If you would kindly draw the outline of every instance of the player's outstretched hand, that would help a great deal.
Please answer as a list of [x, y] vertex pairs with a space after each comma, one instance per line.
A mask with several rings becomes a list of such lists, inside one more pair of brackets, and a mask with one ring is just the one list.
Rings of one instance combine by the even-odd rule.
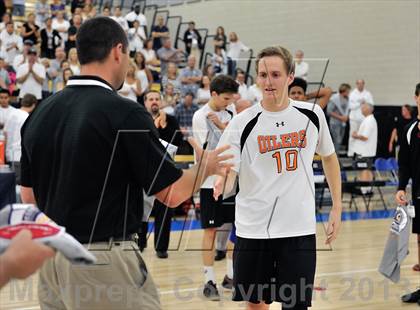
[[32, 233], [28, 230], [22, 230], [13, 238], [9, 246], [4, 254], [0, 256], [0, 272], [7, 272], [7, 278], [15, 278], [22, 279], [27, 277], [34, 273], [37, 269], [41, 267], [45, 260], [54, 256], [55, 252], [52, 248], [32, 240]]
[[400, 205], [407, 205], [408, 203], [407, 197], [406, 196], [406, 192], [404, 190], [400, 190], [396, 192], [395, 198], [396, 202]]
[[188, 140], [195, 152], [197, 161], [204, 169], [205, 174], [209, 176], [214, 175], [225, 176], [233, 166], [233, 163], [226, 162], [234, 157], [232, 154], [220, 155], [231, 147], [228, 145], [222, 146], [210, 151], [205, 150], [199, 145], [195, 139], [190, 137]]
[[341, 207], [340, 209], [336, 209], [333, 207], [329, 215], [329, 220], [327, 230], [327, 238], [325, 242], [325, 244], [331, 244], [337, 237], [341, 224]]

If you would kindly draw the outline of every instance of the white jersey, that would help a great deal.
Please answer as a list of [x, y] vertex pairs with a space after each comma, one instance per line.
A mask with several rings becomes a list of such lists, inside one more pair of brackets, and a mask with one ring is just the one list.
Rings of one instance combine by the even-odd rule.
[[[211, 112], [215, 113], [221, 122], [225, 123], [231, 121], [234, 115], [236, 115], [236, 110], [234, 104], [229, 105], [227, 109], [217, 112], [212, 110], [207, 103], [194, 113], [192, 123], [193, 136], [200, 145], [203, 146], [206, 144], [206, 149], [210, 150], [214, 149], [217, 145], [222, 134], [222, 133], [206, 116]], [[202, 185], [201, 188], [213, 188], [214, 180], [214, 176], [209, 176], [206, 180]]]
[[4, 129], [7, 135], [6, 154], [6, 160], [15, 162], [20, 161], [21, 157], [21, 136], [20, 132], [23, 125], [29, 115], [27, 112], [20, 109], [14, 109], [13, 112], [5, 124]]
[[258, 239], [264, 239], [290, 237], [315, 234], [316, 230], [314, 190], [314, 180], [312, 166], [314, 154], [317, 153], [322, 156], [327, 156], [334, 153], [334, 147], [323, 111], [319, 106], [304, 102], [290, 100], [289, 106], [285, 110], [278, 112], [271, 112], [264, 110], [260, 103], [248, 108], [233, 119], [225, 130], [219, 142], [219, 146], [228, 144], [232, 147], [225, 152], [234, 155], [234, 169], [239, 175], [239, 192], [236, 197], [236, 218], [235, 222], [238, 236], [245, 238]]

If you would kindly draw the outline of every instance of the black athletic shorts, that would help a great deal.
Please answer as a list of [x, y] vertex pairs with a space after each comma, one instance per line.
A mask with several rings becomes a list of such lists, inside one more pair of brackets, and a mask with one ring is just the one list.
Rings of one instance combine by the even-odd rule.
[[216, 201], [214, 200], [213, 195], [213, 189], [200, 189], [200, 212], [201, 224], [202, 228], [214, 228], [222, 226], [225, 223], [233, 223], [235, 218], [235, 196], [230, 197], [222, 201], [221, 197]]
[[415, 216], [412, 220], [412, 233], [419, 234], [420, 234], [420, 197], [416, 199], [417, 198], [413, 197], [413, 203], [415, 210]]
[[311, 306], [312, 295], [316, 263], [316, 239], [315, 235], [308, 235], [304, 236], [272, 239], [250, 239], [242, 238], [238, 236], [235, 245], [233, 256], [234, 275], [233, 284], [233, 301], [245, 301], [256, 303], [263, 301], [268, 304], [274, 301], [280, 302], [289, 307], [303, 308]]

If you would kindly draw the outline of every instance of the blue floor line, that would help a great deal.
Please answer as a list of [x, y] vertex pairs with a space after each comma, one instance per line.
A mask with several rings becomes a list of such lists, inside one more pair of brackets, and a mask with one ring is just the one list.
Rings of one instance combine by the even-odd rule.
[[[362, 220], [381, 219], [392, 218], [394, 214], [394, 210], [374, 210], [369, 212], [363, 211], [347, 211], [342, 213], [342, 221], [353, 221]], [[201, 224], [199, 220], [189, 220], [184, 223], [183, 219], [177, 218], [179, 219], [173, 219], [171, 225], [171, 231], [193, 230], [197, 230], [201, 229]], [[328, 213], [321, 213], [316, 216], [317, 222], [328, 222]], [[154, 222], [149, 222], [149, 232], [153, 231]], [[185, 229], [183, 228], [185, 224]]]

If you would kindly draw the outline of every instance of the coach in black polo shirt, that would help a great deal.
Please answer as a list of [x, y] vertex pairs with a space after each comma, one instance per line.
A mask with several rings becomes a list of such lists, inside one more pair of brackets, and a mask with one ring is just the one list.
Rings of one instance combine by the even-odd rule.
[[[142, 215], [142, 190], [173, 208], [191, 196], [191, 192], [199, 189], [200, 184], [195, 184], [195, 180], [205, 179], [202, 175], [220, 174], [227, 156], [218, 156], [225, 148], [201, 154], [206, 163], [183, 171], [176, 168], [158, 139], [157, 131], [149, 114], [143, 107], [132, 101], [120, 97], [115, 91], [123, 84], [129, 63], [128, 44], [124, 31], [112, 18], [98, 17], [85, 22], [78, 31], [77, 46], [82, 75], [71, 79], [64, 90], [48, 98], [30, 117], [22, 129], [22, 198], [24, 202], [37, 203], [39, 208], [81, 242], [89, 245], [99, 262], [93, 266], [73, 266], [60, 254], [44, 265], [40, 272], [39, 289], [39, 301], [42, 308], [65, 309], [160, 309], [157, 291], [134, 242], [130, 241], [130, 235], [137, 231]], [[88, 298], [80, 298], [81, 286], [85, 290]]]

